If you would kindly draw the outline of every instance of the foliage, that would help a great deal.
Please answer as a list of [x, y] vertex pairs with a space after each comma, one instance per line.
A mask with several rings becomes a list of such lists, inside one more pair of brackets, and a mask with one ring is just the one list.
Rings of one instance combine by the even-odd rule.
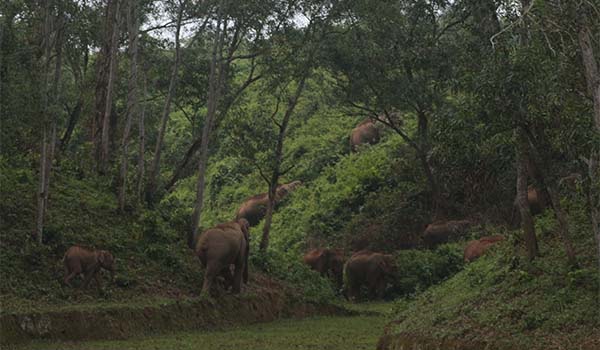
[[250, 260], [253, 267], [257, 268], [267, 274], [290, 283], [296, 287], [304, 298], [308, 300], [320, 302], [331, 302], [334, 297], [333, 289], [330, 281], [314, 271], [310, 270], [309, 267], [302, 263], [300, 259], [296, 256], [285, 255], [271, 251], [265, 252], [258, 251], [258, 244], [254, 244], [254, 248]]
[[[557, 344], [583, 344], [590, 341], [593, 345], [594, 331], [599, 326], [597, 316], [599, 283], [594, 250], [589, 247], [592, 237], [578, 235], [575, 243], [580, 255], [580, 268], [571, 269], [564, 263], [556, 263], [564, 259], [561, 243], [554, 237], [541, 240], [543, 256], [530, 265], [520, 258], [514, 256], [512, 244], [502, 244], [491, 253], [467, 265], [464, 269], [445, 282], [433, 287], [416, 297], [415, 301], [408, 304], [404, 301], [398, 301], [396, 322], [392, 328], [391, 334], [406, 333], [441, 338], [490, 341], [499, 346], [506, 344], [538, 349], [544, 349]], [[496, 335], [490, 338], [489, 334]]]
[[463, 265], [462, 244], [453, 243], [439, 246], [434, 251], [426, 250], [403, 250], [395, 253], [395, 258], [397, 265], [397, 270], [394, 276], [392, 286], [389, 293], [399, 296], [405, 296], [418, 294], [431, 286], [439, 283], [451, 277], [462, 269]]

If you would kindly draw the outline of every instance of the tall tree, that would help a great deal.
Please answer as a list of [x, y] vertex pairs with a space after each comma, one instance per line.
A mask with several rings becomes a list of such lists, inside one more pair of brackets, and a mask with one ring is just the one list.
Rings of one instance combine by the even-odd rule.
[[128, 82], [127, 109], [126, 121], [122, 138], [122, 155], [119, 179], [118, 206], [120, 211], [123, 212], [125, 207], [127, 182], [127, 173], [129, 157], [129, 140], [133, 117], [138, 113], [138, 43], [139, 21], [137, 7], [137, 0], [128, 0], [127, 20], [129, 47], [130, 72]]
[[[260, 78], [260, 74], [255, 77], [254, 72], [255, 68], [253, 59], [260, 54], [260, 46], [250, 44], [253, 40], [257, 44], [261, 42], [266, 23], [273, 22], [273, 14], [279, 2], [275, 1], [266, 2], [262, 0], [258, 0], [242, 2], [233, 2], [226, 0], [222, 0], [217, 3], [212, 15], [212, 22], [216, 24], [212, 33], [212, 44], [209, 62], [209, 69], [206, 110], [201, 136], [192, 144], [186, 154], [186, 158], [194, 154], [197, 146], [199, 155], [198, 166], [198, 176], [194, 209], [192, 215], [192, 225], [188, 239], [188, 243], [197, 235], [202, 212], [205, 189], [206, 173], [213, 130], [218, 124], [218, 119], [224, 117], [231, 106], [240, 94], [250, 85]], [[245, 82], [228, 94], [225, 90], [231, 86], [228, 80], [233, 62], [242, 59], [251, 59], [250, 72]], [[176, 182], [177, 178], [168, 185], [171, 186]], [[244, 50], [243, 54], [238, 52]]]
[[206, 169], [207, 168], [209, 149], [209, 140], [213, 127], [218, 101], [220, 97], [223, 78], [223, 62], [222, 58], [223, 54], [222, 50], [227, 30], [227, 19], [224, 7], [225, 7], [228, 1], [220, 0], [217, 6], [216, 23], [210, 63], [208, 92], [207, 103], [207, 111], [202, 131], [200, 151], [200, 158], [198, 168], [198, 177], [196, 189], [196, 195], [194, 208], [192, 213], [191, 228], [188, 243], [191, 247], [194, 238], [198, 236], [198, 232], [204, 197]]
[[136, 198], [139, 203], [143, 202], [143, 192], [145, 173], [145, 141], [146, 137], [145, 124], [145, 117], [147, 101], [147, 84], [146, 73], [147, 69], [143, 69], [142, 74], [142, 98], [143, 102], [141, 106], [141, 111], [138, 115], [138, 163], [136, 189]]
[[[516, 186], [517, 198], [516, 202], [518, 207], [521, 218], [521, 223], [524, 233], [527, 255], [530, 261], [534, 259], [539, 253], [533, 218], [527, 198], [529, 173], [528, 166], [532, 161], [530, 157], [530, 151], [524, 124], [528, 118], [527, 89], [523, 81], [517, 81], [515, 84], [517, 88], [510, 96], [513, 101], [512, 106], [515, 111], [515, 116], [516, 124], [514, 133], [515, 137], [516, 165], [517, 173]], [[530, 36], [529, 29], [529, 23], [528, 12], [531, 8], [531, 4], [530, 0], [521, 0], [521, 12], [520, 19], [521, 25], [519, 33], [519, 41], [517, 49], [524, 50], [528, 49]]]
[[[63, 20], [62, 10], [59, 5], [52, 1], [47, 1], [41, 10], [43, 17], [41, 45], [43, 54], [42, 56], [44, 89], [41, 108], [42, 118], [42, 139], [40, 157], [39, 191], [37, 197], [36, 227], [33, 236], [41, 245], [43, 237], [44, 218], [48, 205], [50, 178], [55, 153], [57, 138], [58, 109], [61, 73], [62, 72]], [[51, 65], [54, 58], [54, 69], [51, 82], [50, 83]], [[54, 12], [58, 13], [56, 18]]]
[[173, 64], [169, 82], [168, 92], [164, 103], [164, 107], [160, 123], [159, 134], [155, 146], [154, 157], [150, 168], [148, 180], [146, 187], [146, 202], [153, 205], [156, 189], [157, 191], [157, 183], [160, 171], [160, 163], [166, 129], [171, 111], [171, 104], [176, 91], [178, 81], [179, 67], [181, 59], [180, 38], [181, 27], [186, 4], [186, 0], [181, 0], [177, 2], [176, 8], [175, 31], [175, 55], [173, 60]]
[[[292, 168], [286, 170], [282, 169], [284, 158], [284, 145], [290, 122], [300, 98], [306, 86], [306, 82], [315, 66], [315, 58], [323, 40], [328, 27], [331, 23], [334, 11], [327, 3], [318, 3], [313, 6], [306, 4], [302, 15], [309, 19], [308, 25], [302, 29], [302, 36], [299, 45], [290, 49], [290, 54], [286, 59], [291, 60], [292, 72], [296, 71], [296, 74], [290, 74], [291, 79], [295, 79], [295, 86], [291, 95], [287, 97], [287, 101], [284, 113], [280, 122], [277, 121], [275, 115], [277, 111], [270, 118], [276, 126], [277, 134], [277, 141], [270, 160], [268, 168], [271, 176], [264, 176], [265, 171], [259, 171], [268, 185], [268, 199], [262, 236], [259, 247], [262, 252], [268, 250], [272, 219], [276, 198], [276, 193], [280, 177]], [[278, 79], [288, 85], [282, 77], [275, 75]], [[278, 106], [281, 101], [277, 101]]]
[[97, 66], [97, 71], [95, 103], [95, 116], [92, 127], [92, 137], [95, 149], [94, 153], [96, 162], [96, 169], [100, 174], [104, 174], [107, 170], [108, 166], [110, 147], [110, 121], [113, 103], [113, 93], [116, 76], [117, 66], [117, 55], [119, 32], [119, 26], [121, 17], [120, 0], [108, 0], [106, 6], [104, 22], [104, 41], [99, 54], [99, 58]]

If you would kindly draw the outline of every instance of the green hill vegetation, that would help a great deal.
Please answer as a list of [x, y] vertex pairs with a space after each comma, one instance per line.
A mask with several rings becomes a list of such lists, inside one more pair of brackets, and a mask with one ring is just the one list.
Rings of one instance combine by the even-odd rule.
[[[600, 83], [598, 1], [382, 1], [185, 1], [113, 0], [102, 2], [51, 0], [44, 2], [15, 1], [0, 4], [0, 315], [19, 340], [59, 336], [52, 332], [21, 336], [47, 314], [92, 313], [99, 317], [151, 319], [153, 325], [187, 312], [185, 327], [169, 321], [123, 347], [136, 347], [181, 344], [188, 347], [219, 335], [176, 332], [236, 325], [232, 333], [250, 346], [312, 346], [351, 347], [351, 334], [360, 334], [355, 346], [366, 347], [380, 337], [380, 349], [397, 349], [411, 345], [458, 348], [591, 349], [600, 348], [600, 250]], [[250, 280], [239, 296], [219, 286], [213, 296], [201, 293], [205, 269], [188, 245], [188, 237], [235, 218], [247, 197], [269, 193], [264, 219], [250, 229]], [[392, 254], [396, 265], [386, 280], [383, 303], [362, 305], [368, 297], [363, 289], [357, 305], [343, 300], [348, 286], [341, 288], [303, 263], [304, 254], [314, 248], [337, 248], [346, 260], [359, 250]], [[109, 250], [116, 258], [116, 278], [111, 284], [102, 270], [103, 288], [63, 285], [65, 251], [74, 244]], [[494, 235], [505, 238], [472, 263], [462, 259], [465, 246], [472, 240]], [[317, 315], [320, 309], [339, 318], [271, 323], [267, 342], [252, 337], [263, 328], [245, 323]], [[437, 245], [427, 242], [424, 231], [450, 220], [468, 220], [468, 230], [448, 230]], [[367, 120], [377, 137], [354, 143]], [[277, 185], [301, 180], [301, 185], [278, 198]], [[118, 346], [113, 343], [90, 344], [90, 348]], [[279, 331], [295, 339], [286, 345]], [[239, 307], [244, 317], [233, 319]]]

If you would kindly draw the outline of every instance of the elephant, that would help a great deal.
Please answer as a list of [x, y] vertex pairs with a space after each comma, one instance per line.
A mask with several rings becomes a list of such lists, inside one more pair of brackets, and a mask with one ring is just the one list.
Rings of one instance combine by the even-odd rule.
[[308, 265], [312, 269], [324, 276], [329, 277], [333, 280], [338, 288], [341, 288], [343, 283], [343, 270], [344, 260], [343, 251], [336, 249], [330, 249], [327, 248], [323, 249], [313, 249], [306, 253], [303, 258], [304, 263]]
[[426, 225], [422, 237], [426, 246], [433, 247], [439, 244], [447, 242], [453, 237], [463, 235], [471, 225], [470, 220], [449, 220], [451, 221], [433, 223]]
[[[236, 220], [243, 218], [247, 220], [251, 226], [256, 226], [265, 217], [268, 203], [268, 193], [260, 193], [262, 194], [255, 195], [246, 199], [239, 208], [236, 213]], [[277, 185], [275, 200], [276, 205], [282, 201], [286, 196], [303, 183], [297, 180], [286, 184]]]
[[381, 133], [378, 126], [374, 121], [370, 119], [366, 119], [357, 125], [352, 131], [350, 137], [350, 146], [352, 151], [355, 152], [358, 150], [358, 146], [364, 144], [370, 144], [372, 145], [378, 143], [380, 139]]
[[376, 298], [380, 299], [384, 297], [385, 289], [387, 280], [395, 274], [396, 270], [396, 264], [392, 255], [368, 251], [360, 251], [353, 254], [348, 260], [344, 266], [344, 277], [346, 297], [354, 302], [360, 293], [360, 288], [365, 285], [368, 289], [370, 298]]
[[465, 262], [471, 262], [477, 259], [483, 255], [491, 246], [505, 239], [502, 235], [495, 235], [493, 236], [489, 236], [483, 237], [477, 240], [473, 240], [469, 242], [465, 247], [463, 257]]
[[547, 207], [549, 202], [547, 198], [543, 193], [533, 186], [528, 186], [527, 199], [530, 207], [531, 215], [537, 215], [543, 212]]
[[[539, 190], [535, 187], [533, 185], [529, 185], [527, 191], [527, 199], [529, 206], [531, 215], [534, 216], [541, 214], [547, 207], [551, 205], [550, 201], [547, 195], [544, 191]], [[518, 202], [516, 197], [513, 203], [513, 208], [511, 216], [509, 223], [511, 227], [518, 227], [521, 219]]]
[[[217, 276], [221, 276], [225, 278], [227, 289], [227, 284], [232, 285], [232, 291], [237, 294], [241, 291], [242, 278], [245, 284], [248, 282], [249, 233], [249, 224], [246, 219], [242, 218], [235, 221], [219, 224], [203, 232], [196, 241], [194, 247], [194, 251], [200, 260], [202, 265], [205, 269], [204, 279], [202, 289], [202, 293], [211, 293], [211, 289]], [[231, 269], [231, 265], [234, 265], [234, 272], [232, 277]]]
[[98, 250], [89, 247], [78, 245], [74, 245], [68, 249], [64, 255], [63, 260], [65, 268], [65, 276], [63, 281], [66, 286], [71, 286], [70, 282], [76, 275], [83, 274], [84, 280], [82, 287], [84, 288], [88, 286], [93, 277], [99, 289], [102, 286], [98, 277], [98, 273], [102, 268], [111, 272], [111, 281], [114, 281], [115, 265], [116, 260], [110, 252], [105, 250]]

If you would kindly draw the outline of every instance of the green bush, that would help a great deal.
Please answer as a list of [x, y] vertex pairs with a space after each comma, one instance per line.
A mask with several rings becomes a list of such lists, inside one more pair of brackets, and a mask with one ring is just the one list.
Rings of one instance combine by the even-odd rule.
[[397, 266], [397, 271], [394, 277], [390, 293], [399, 296], [409, 295], [423, 290], [452, 276], [462, 269], [463, 265], [462, 247], [459, 243], [442, 244], [436, 250], [418, 250], [414, 249], [398, 251], [395, 255]]
[[330, 281], [314, 271], [310, 269], [298, 259], [292, 256], [282, 254], [280, 252], [271, 250], [266, 253], [255, 250], [250, 256], [250, 262], [252, 267], [260, 270], [269, 275], [287, 282], [299, 289], [300, 295], [304, 298], [311, 301], [324, 302], [331, 301], [334, 297], [333, 287]]

